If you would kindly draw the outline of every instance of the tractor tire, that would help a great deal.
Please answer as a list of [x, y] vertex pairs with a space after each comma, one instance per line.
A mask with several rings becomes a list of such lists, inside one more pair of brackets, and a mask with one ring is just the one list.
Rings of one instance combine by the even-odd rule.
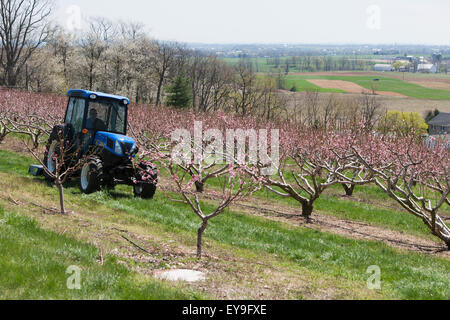
[[[66, 144], [67, 139], [73, 139], [73, 127], [70, 125], [66, 125], [62, 126], [55, 126], [52, 131], [46, 146], [44, 156], [43, 163], [46, 168], [52, 173], [56, 173], [56, 164], [52, 157], [58, 156], [60, 151], [60, 147], [59, 146], [61, 141], [61, 137], [59, 133], [62, 128], [63, 132], [64, 144]], [[44, 169], [44, 176], [47, 181], [52, 182], [54, 181], [54, 178], [50, 175]], [[67, 150], [66, 145], [63, 152], [68, 153], [72, 150]], [[69, 165], [66, 162], [65, 165]]]
[[[44, 155], [43, 163], [47, 170], [54, 174], [56, 171], [56, 163], [53, 159], [54, 156], [57, 156], [57, 153], [59, 149], [59, 143], [57, 138], [50, 136], [50, 137], [46, 146], [45, 152]], [[54, 178], [50, 175], [48, 174], [46, 170], [44, 170], [44, 176], [47, 181], [52, 182], [54, 181]]]
[[[156, 167], [155, 167], [148, 163], [139, 162], [136, 167], [135, 183], [133, 187], [135, 197], [145, 199], [152, 199], [156, 193], [158, 179], [156, 171]], [[149, 177], [149, 172], [154, 172], [150, 175]]]
[[101, 160], [97, 157], [92, 157], [84, 164], [81, 170], [80, 181], [80, 190], [85, 194], [91, 194], [100, 190], [101, 186], [101, 177], [103, 172], [103, 168]]
[[154, 196], [156, 191], [156, 185], [155, 185], [151, 183], [138, 183], [133, 186], [134, 194], [135, 198], [149, 199], [153, 199]]

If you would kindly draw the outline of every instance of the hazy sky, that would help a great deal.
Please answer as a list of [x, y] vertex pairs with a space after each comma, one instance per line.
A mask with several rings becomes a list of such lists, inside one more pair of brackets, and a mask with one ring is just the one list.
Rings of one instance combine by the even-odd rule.
[[78, 9], [83, 16], [102, 16], [112, 19], [132, 20], [144, 23], [148, 28], [152, 37], [162, 40], [170, 40], [186, 42], [221, 43], [329, 43], [438, 44], [450, 45], [450, 0], [275, 0], [166, 0], [162, 1], [150, 0], [55, 0], [57, 4], [55, 12], [59, 23], [71, 27], [81, 25], [77, 22]]

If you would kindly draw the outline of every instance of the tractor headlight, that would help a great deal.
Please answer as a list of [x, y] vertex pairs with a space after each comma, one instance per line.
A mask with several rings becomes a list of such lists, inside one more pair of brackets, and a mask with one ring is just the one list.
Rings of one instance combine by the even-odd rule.
[[121, 145], [119, 141], [116, 141], [115, 143], [114, 152], [119, 155], [122, 155], [123, 154], [123, 150]]

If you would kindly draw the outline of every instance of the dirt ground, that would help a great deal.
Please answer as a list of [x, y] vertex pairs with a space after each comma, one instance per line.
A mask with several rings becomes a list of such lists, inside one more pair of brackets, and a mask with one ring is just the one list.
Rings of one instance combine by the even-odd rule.
[[[379, 95], [378, 98], [384, 108], [388, 110], [396, 110], [406, 112], [417, 112], [423, 116], [428, 111], [437, 109], [443, 112], [450, 112], [450, 100], [430, 100], [411, 98], [405, 98], [393, 96]], [[361, 93], [319, 93], [320, 101], [321, 104], [326, 103], [330, 96], [333, 95], [339, 98], [357, 98], [361, 96]], [[295, 102], [299, 103], [304, 98], [305, 92], [298, 92], [294, 93], [287, 91], [282, 91], [287, 95], [288, 102], [292, 107]]]
[[346, 71], [342, 72], [311, 72], [289, 73], [293, 75], [318, 76], [379, 76], [377, 77], [383, 76], [389, 78], [398, 79], [408, 81], [418, 81], [445, 82], [450, 83], [450, 74], [447, 78], [445, 75], [439, 74], [441, 76], [436, 76], [433, 74], [409, 73], [401, 73], [391, 72], [387, 73], [381, 72], [369, 72], [371, 71], [363, 72], [357, 72]]
[[[432, 81], [426, 80], [408, 80], [409, 83], [411, 83], [419, 85], [426, 88], [444, 90], [450, 90], [450, 80], [446, 81], [446, 79], [436, 79]], [[438, 81], [438, 80], [442, 80], [443, 81]]]
[[[343, 90], [349, 93], [370, 93], [371, 91], [355, 83], [347, 81], [339, 80], [312, 79], [307, 80], [307, 81], [317, 86], [324, 88], [334, 89], [338, 89]], [[406, 96], [394, 92], [380, 91], [375, 92], [379, 95], [387, 96], [406, 97]]]

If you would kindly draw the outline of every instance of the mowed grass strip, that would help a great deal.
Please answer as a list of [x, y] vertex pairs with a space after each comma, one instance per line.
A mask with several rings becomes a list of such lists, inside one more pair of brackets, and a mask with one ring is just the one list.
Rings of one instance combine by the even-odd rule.
[[[205, 243], [211, 241], [228, 246], [246, 250], [250, 253], [270, 254], [279, 257], [281, 265], [285, 259], [295, 264], [300, 272], [305, 270], [357, 283], [361, 286], [365, 284], [369, 276], [366, 272], [369, 266], [376, 265], [382, 269], [382, 294], [387, 298], [418, 299], [450, 299], [450, 260], [397, 250], [378, 242], [347, 239], [340, 236], [292, 226], [282, 223], [231, 211], [227, 211], [212, 221], [205, 234]], [[153, 201], [132, 198], [131, 187], [121, 186], [112, 192], [102, 192], [90, 195], [81, 195], [79, 189], [74, 186], [66, 189], [69, 206], [72, 201], [80, 205], [88, 205], [93, 202], [146, 220], [161, 226], [166, 232], [195, 234], [200, 222], [185, 204], [170, 200], [180, 198], [177, 194], [157, 192]], [[209, 203], [204, 203], [205, 212], [212, 211], [215, 207]], [[39, 178], [21, 179], [36, 184]], [[26, 170], [29, 162], [22, 163], [22, 172]], [[207, 250], [214, 250], [214, 246], [209, 246]], [[53, 190], [57, 203], [56, 190]]]
[[[0, 299], [147, 299], [197, 299], [203, 296], [192, 292], [187, 292], [167, 286], [161, 282], [132, 272], [116, 262], [115, 257], [106, 255], [101, 266], [98, 248], [50, 231], [42, 230], [35, 221], [27, 217], [19, 215], [13, 212], [7, 212], [0, 206]], [[69, 289], [67, 285], [68, 278], [74, 273], [66, 273], [71, 265], [81, 269], [80, 278], [81, 289]]]
[[[386, 77], [370, 76], [348, 76], [304, 75], [290, 75], [286, 76], [287, 82], [313, 79], [339, 80], [352, 82], [361, 86], [369, 90], [373, 88], [377, 91], [382, 91], [395, 92], [409, 97], [434, 100], [450, 100], [450, 91], [444, 90], [426, 88], [419, 85], [396, 79]], [[301, 88], [301, 85], [305, 83], [301, 81], [299, 84], [298, 88]], [[378, 81], [374, 81], [374, 79], [378, 79]]]

